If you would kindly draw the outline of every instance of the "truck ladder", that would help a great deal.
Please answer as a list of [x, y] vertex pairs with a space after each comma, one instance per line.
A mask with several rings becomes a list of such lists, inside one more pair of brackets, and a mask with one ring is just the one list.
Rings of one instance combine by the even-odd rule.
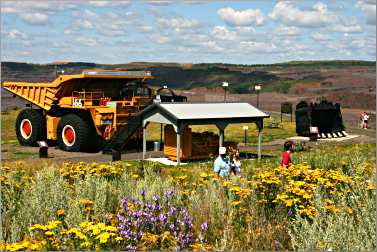
[[110, 151], [113, 150], [120, 152], [124, 149], [125, 145], [128, 143], [132, 136], [137, 130], [137, 129], [141, 127], [142, 117], [140, 112], [135, 115], [129, 118], [127, 125], [121, 126], [119, 128], [109, 143], [108, 143], [103, 152], [105, 153]]

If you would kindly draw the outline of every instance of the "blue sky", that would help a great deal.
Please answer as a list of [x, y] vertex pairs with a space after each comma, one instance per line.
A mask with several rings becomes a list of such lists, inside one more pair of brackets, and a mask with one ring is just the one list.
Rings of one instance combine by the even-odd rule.
[[114, 64], [140, 61], [189, 63], [216, 62], [242, 64], [261, 64], [283, 62], [294, 60], [326, 60], [339, 59], [376, 60], [376, 0], [344, 1], [186, 1], [157, 0], [153, 1], [7, 1], [2, 0], [1, 5], [1, 61], [17, 61], [37, 63], [47, 63], [55, 61], [77, 61]]

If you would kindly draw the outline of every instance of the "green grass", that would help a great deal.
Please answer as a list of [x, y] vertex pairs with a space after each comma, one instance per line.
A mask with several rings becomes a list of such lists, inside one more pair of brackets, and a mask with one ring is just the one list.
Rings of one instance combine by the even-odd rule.
[[1, 115], [1, 144], [16, 144], [18, 143], [16, 137], [15, 127], [15, 123], [19, 110], [12, 110], [6, 113], [2, 112]]

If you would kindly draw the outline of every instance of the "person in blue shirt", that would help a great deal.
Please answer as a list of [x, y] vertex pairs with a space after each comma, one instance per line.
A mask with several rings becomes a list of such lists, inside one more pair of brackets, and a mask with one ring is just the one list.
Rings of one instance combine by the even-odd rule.
[[226, 157], [226, 148], [224, 147], [220, 147], [219, 150], [219, 155], [216, 159], [214, 163], [214, 171], [218, 176], [223, 177], [227, 177], [229, 174], [230, 169], [230, 165], [229, 161]]

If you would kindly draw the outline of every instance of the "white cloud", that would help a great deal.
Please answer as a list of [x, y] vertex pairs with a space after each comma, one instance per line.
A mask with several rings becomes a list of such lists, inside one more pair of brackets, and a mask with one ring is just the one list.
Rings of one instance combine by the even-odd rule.
[[160, 35], [155, 38], [157, 43], [162, 44], [168, 43], [170, 41], [169, 37], [165, 36], [162, 36]]
[[177, 49], [177, 51], [185, 53], [188, 53], [193, 51], [193, 48], [183, 47], [185, 46], [179, 46]]
[[89, 1], [89, 4], [95, 6], [99, 7], [103, 7], [108, 5], [111, 3], [108, 1]]
[[110, 13], [106, 13], [101, 15], [96, 19], [102, 20], [106, 20], [106, 22], [97, 22], [96, 25], [96, 30], [100, 33], [107, 36], [121, 36], [126, 34], [126, 31], [131, 24], [134, 24], [135, 20], [137, 20], [138, 16], [136, 13], [132, 12], [120, 13], [116, 13], [112, 12]]
[[232, 31], [230, 31], [224, 26], [215, 26], [212, 31], [211, 34], [216, 38], [222, 40], [235, 40], [237, 37], [236, 32]]
[[79, 19], [75, 21], [74, 24], [76, 27], [86, 29], [93, 29], [93, 26], [91, 22], [87, 20], [81, 19]]
[[259, 9], [253, 10], [255, 9], [247, 9], [239, 11], [229, 7], [225, 8], [222, 8], [217, 11], [217, 13], [223, 21], [232, 26], [251, 26], [255, 25], [259, 26], [264, 24], [265, 19], [263, 14]]
[[292, 2], [286, 1], [280, 1], [274, 6], [273, 11], [269, 13], [269, 17], [275, 21], [279, 21], [286, 25], [291, 26], [316, 27], [326, 25], [333, 21], [334, 16], [329, 14], [327, 10], [327, 6], [322, 3], [318, 3], [312, 7], [312, 10], [301, 10], [295, 7]]
[[19, 14], [24, 13], [24, 14], [37, 12], [42, 13], [49, 15], [53, 14], [59, 11], [63, 11], [77, 8], [79, 3], [71, 1], [56, 1], [58, 2], [52, 1], [2, 1], [1, 6], [1, 13], [12, 13]]
[[136, 26], [139, 16], [135, 13], [130, 11], [118, 13], [119, 12], [112, 12], [96, 13], [86, 9], [83, 13], [77, 12], [77, 16], [82, 16], [87, 17], [84, 19], [80, 18], [76, 20], [66, 29], [65, 34], [78, 33], [80, 29], [92, 29], [102, 35], [109, 36], [122, 36], [126, 34], [126, 31], [129, 31], [130, 25]]
[[49, 21], [49, 16], [43, 13], [23, 13], [19, 15], [21, 16], [20, 17], [26, 22], [33, 25], [44, 25], [48, 23]]
[[224, 51], [224, 47], [223, 49], [222, 47], [218, 46], [216, 41], [208, 41], [200, 43], [202, 46], [206, 47], [209, 51], [216, 52], [220, 52]]
[[326, 35], [321, 33], [315, 32], [317, 33], [313, 33], [311, 36], [314, 40], [319, 41], [326, 41], [330, 40], [330, 36], [328, 35]]
[[273, 32], [274, 34], [282, 36], [295, 36], [300, 35], [300, 29], [296, 27], [292, 26], [278, 26]]
[[68, 35], [73, 33], [74, 32], [70, 29], [64, 29], [64, 34]]
[[267, 42], [249, 41], [241, 41], [240, 43], [240, 47], [243, 51], [247, 51], [257, 53], [270, 53], [276, 51], [277, 51], [277, 49], [276, 45], [272, 42]]
[[152, 26], [144, 25], [145, 26], [141, 26], [140, 29], [144, 32], [150, 32], [154, 29], [153, 28]]
[[154, 5], [169, 5], [173, 3], [175, 1], [169, 0], [149, 0], [145, 1], [146, 3]]
[[79, 43], [85, 46], [93, 47], [99, 44], [96, 42], [98, 41], [94, 40], [96, 39], [83, 37], [79, 37], [75, 40]]
[[91, 11], [86, 9], [85, 11], [84, 9], [83, 16], [86, 18], [90, 18], [88, 19], [93, 18], [97, 17], [97, 14]]
[[329, 28], [330, 31], [338, 32], [343, 33], [358, 33], [363, 31], [362, 27], [359, 25], [351, 25], [349, 26], [341, 24], [335, 24], [330, 27]]
[[22, 40], [28, 39], [28, 35], [24, 33], [19, 31], [20, 30], [14, 29], [12, 30], [8, 33], [8, 37], [12, 39], [24, 39]]
[[130, 5], [130, 1], [89, 1], [88, 3], [93, 6], [99, 7], [116, 6], [126, 6]]
[[371, 25], [376, 25], [376, 2], [374, 1], [359, 1], [356, 3], [356, 7], [362, 10], [364, 13], [367, 19], [367, 23]]
[[29, 24], [36, 25], [44, 25], [49, 23], [49, 16], [55, 14], [60, 11], [64, 11], [71, 10], [77, 8], [78, 4], [74, 2], [66, 1], [1, 1], [1, 12], [7, 14], [14, 14]]
[[199, 27], [199, 23], [197, 20], [193, 19], [187, 19], [183, 17], [174, 17], [169, 19], [169, 18], [162, 17], [158, 17], [157, 16], [156, 21], [161, 27], [170, 29], [178, 33], [183, 31], [184, 30], [190, 29], [194, 28]]
[[255, 29], [252, 27], [235, 27], [235, 28], [237, 31], [239, 35], [244, 35], [253, 34], [255, 33]]

